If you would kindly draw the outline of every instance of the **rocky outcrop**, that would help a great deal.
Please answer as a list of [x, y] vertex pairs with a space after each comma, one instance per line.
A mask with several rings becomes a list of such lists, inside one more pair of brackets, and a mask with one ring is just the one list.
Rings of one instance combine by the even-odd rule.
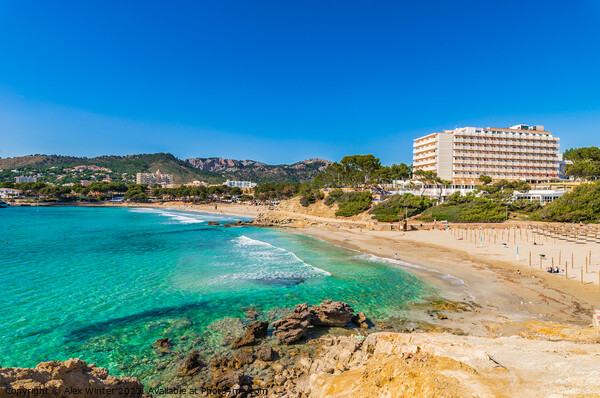
[[267, 362], [274, 360], [275, 356], [275, 353], [272, 347], [267, 345], [262, 345], [264, 346], [260, 346], [256, 353], [258, 359]]
[[213, 221], [208, 221], [207, 224], [209, 226], [218, 226], [219, 224], [219, 222]]
[[165, 350], [170, 348], [170, 342], [169, 338], [165, 338], [167, 337], [163, 338], [160, 338], [155, 341], [152, 345], [154, 347], [160, 350]]
[[363, 312], [359, 312], [354, 316], [353, 316], [351, 320], [355, 325], [360, 327], [361, 328], [368, 329], [370, 325], [368, 320], [366, 316]]
[[200, 359], [199, 352], [196, 350], [192, 350], [188, 356], [184, 364], [180, 370], [180, 373], [187, 376], [192, 375], [200, 370], [204, 366]]
[[320, 306], [313, 306], [311, 310], [311, 324], [318, 326], [326, 326], [345, 327], [350, 322], [354, 315], [354, 311], [350, 305], [342, 301], [333, 302], [330, 300], [326, 300], [322, 302]]
[[244, 336], [235, 339], [232, 343], [231, 348], [237, 348], [247, 346], [255, 345], [258, 339], [267, 336], [268, 322], [260, 321], [254, 321], [248, 325]]
[[284, 344], [291, 344], [304, 339], [307, 335], [307, 329], [310, 324], [311, 318], [307, 303], [300, 304], [295, 307], [292, 314], [281, 319], [273, 323], [273, 327], [276, 329], [273, 333], [278, 339], [279, 343]]
[[332, 162], [321, 159], [310, 159], [298, 162], [291, 165], [269, 165], [260, 162], [249, 160], [239, 160], [219, 158], [189, 158], [184, 161], [195, 168], [219, 174], [227, 178], [237, 180], [248, 180], [257, 182], [262, 181], [295, 181], [306, 182], [310, 181], [319, 173], [327, 168]]
[[295, 307], [292, 314], [272, 323], [276, 330], [272, 333], [278, 337], [279, 342], [283, 344], [291, 344], [306, 338], [308, 326], [312, 325], [317, 326], [344, 327], [350, 322], [354, 315], [354, 311], [350, 305], [344, 302], [338, 301], [325, 300], [318, 306], [313, 306], [309, 307], [307, 303], [299, 304]]
[[84, 361], [77, 359], [70, 359], [63, 362], [58, 361], [42, 362], [34, 368], [0, 368], [0, 397], [13, 396], [50, 396], [58, 398], [74, 397], [83, 398], [126, 397], [137, 398], [143, 396], [143, 385], [136, 378], [128, 377], [119, 378], [108, 375], [108, 369], [87, 365]]

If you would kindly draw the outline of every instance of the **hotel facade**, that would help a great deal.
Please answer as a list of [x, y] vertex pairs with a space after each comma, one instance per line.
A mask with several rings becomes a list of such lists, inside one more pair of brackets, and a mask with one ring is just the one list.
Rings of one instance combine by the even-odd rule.
[[559, 138], [553, 136], [540, 125], [534, 126], [521, 124], [506, 128], [494, 128], [464, 127], [431, 134], [415, 139], [413, 146], [413, 170], [435, 171], [440, 178], [451, 181], [455, 184], [477, 184], [481, 175], [490, 176], [494, 181], [503, 180], [524, 180], [532, 182], [558, 180], [561, 157], [559, 150]]

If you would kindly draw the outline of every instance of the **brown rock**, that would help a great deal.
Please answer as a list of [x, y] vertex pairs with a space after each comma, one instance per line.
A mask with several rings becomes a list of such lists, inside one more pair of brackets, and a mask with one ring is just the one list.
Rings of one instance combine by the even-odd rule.
[[[25, 389], [43, 391], [47, 388], [55, 397], [65, 397], [70, 396], [69, 391], [78, 391], [77, 398], [85, 398], [108, 397], [107, 393], [102, 394], [97, 391], [128, 391], [128, 393], [119, 395], [120, 397], [139, 398], [143, 397], [143, 385], [135, 378], [129, 377], [117, 378], [109, 375], [106, 369], [88, 365], [84, 361], [77, 359], [70, 359], [64, 362], [56, 361], [43, 362], [34, 368], [0, 368], [0, 397], [4, 397], [8, 389], [13, 390]], [[91, 387], [98, 390], [85, 390]]]
[[308, 303], [304, 303], [296, 306], [294, 309], [292, 314], [273, 323], [276, 330], [272, 333], [278, 338], [279, 343], [286, 344], [292, 344], [306, 337], [307, 333], [307, 329], [311, 321], [311, 314], [308, 310]]
[[326, 300], [322, 302], [320, 306], [313, 306], [311, 309], [311, 324], [319, 326], [331, 326], [344, 327], [349, 323], [354, 315], [354, 311], [350, 305], [344, 302], [339, 301], [333, 302], [330, 300]]
[[257, 358], [261, 360], [266, 362], [271, 361], [275, 358], [275, 353], [272, 347], [268, 345], [261, 345], [257, 352]]
[[229, 357], [225, 356], [221, 357], [212, 359], [209, 363], [210, 365], [211, 366], [218, 369], [219, 368], [226, 368], [230, 366], [231, 365], [231, 361]]
[[203, 367], [203, 365], [199, 358], [199, 353], [196, 349], [190, 352], [190, 353], [183, 366], [180, 370], [180, 373], [184, 375], [191, 375], [195, 373]]
[[246, 365], [251, 364], [254, 360], [253, 352], [244, 350], [240, 350], [233, 355], [233, 361], [236, 368], [242, 367]]
[[222, 389], [232, 389], [236, 385], [241, 385], [244, 379], [244, 374], [240, 371], [222, 371], [224, 372], [217, 371], [213, 376], [213, 383], [217, 388]]
[[215, 226], [219, 225], [219, 223], [215, 221], [209, 221], [208, 220], [207, 225], [211, 226]]
[[239, 338], [234, 339], [231, 346], [233, 348], [238, 348], [243, 346], [247, 346], [256, 345], [257, 339], [267, 336], [268, 322], [260, 321], [254, 321], [248, 325], [244, 336]]
[[169, 348], [171, 344], [169, 338], [165, 337], [166, 338], [159, 338], [151, 345], [158, 348], [168, 349]]
[[365, 329], [369, 328], [369, 325], [368, 320], [366, 316], [363, 312], [358, 312], [352, 319], [352, 323], [353, 323], [358, 326]]

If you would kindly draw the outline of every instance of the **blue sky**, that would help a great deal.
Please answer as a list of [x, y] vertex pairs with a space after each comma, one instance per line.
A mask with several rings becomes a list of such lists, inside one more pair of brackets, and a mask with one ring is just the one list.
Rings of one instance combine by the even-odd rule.
[[443, 129], [469, 125], [501, 127], [519, 123], [542, 124], [561, 138], [561, 149], [600, 144], [600, 3], [596, 1], [388, 1], [156, 1], [0, 1], [0, 158], [39, 153], [90, 156], [113, 154], [170, 152], [181, 158], [218, 156], [285, 164], [316, 156], [336, 161], [346, 154], [373, 153], [387, 163], [411, 162], [413, 137]]

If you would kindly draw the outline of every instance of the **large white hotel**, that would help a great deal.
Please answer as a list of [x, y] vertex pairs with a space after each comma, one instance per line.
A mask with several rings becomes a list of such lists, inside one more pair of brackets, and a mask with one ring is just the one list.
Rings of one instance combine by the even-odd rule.
[[495, 180], [509, 180], [546, 181], [558, 179], [560, 158], [558, 137], [554, 137], [540, 125], [534, 126], [520, 124], [506, 128], [492, 128], [466, 127], [430, 134], [414, 140], [413, 161], [413, 170], [435, 171], [440, 178], [451, 181], [455, 184], [470, 184], [479, 183], [478, 178], [484, 174]]

